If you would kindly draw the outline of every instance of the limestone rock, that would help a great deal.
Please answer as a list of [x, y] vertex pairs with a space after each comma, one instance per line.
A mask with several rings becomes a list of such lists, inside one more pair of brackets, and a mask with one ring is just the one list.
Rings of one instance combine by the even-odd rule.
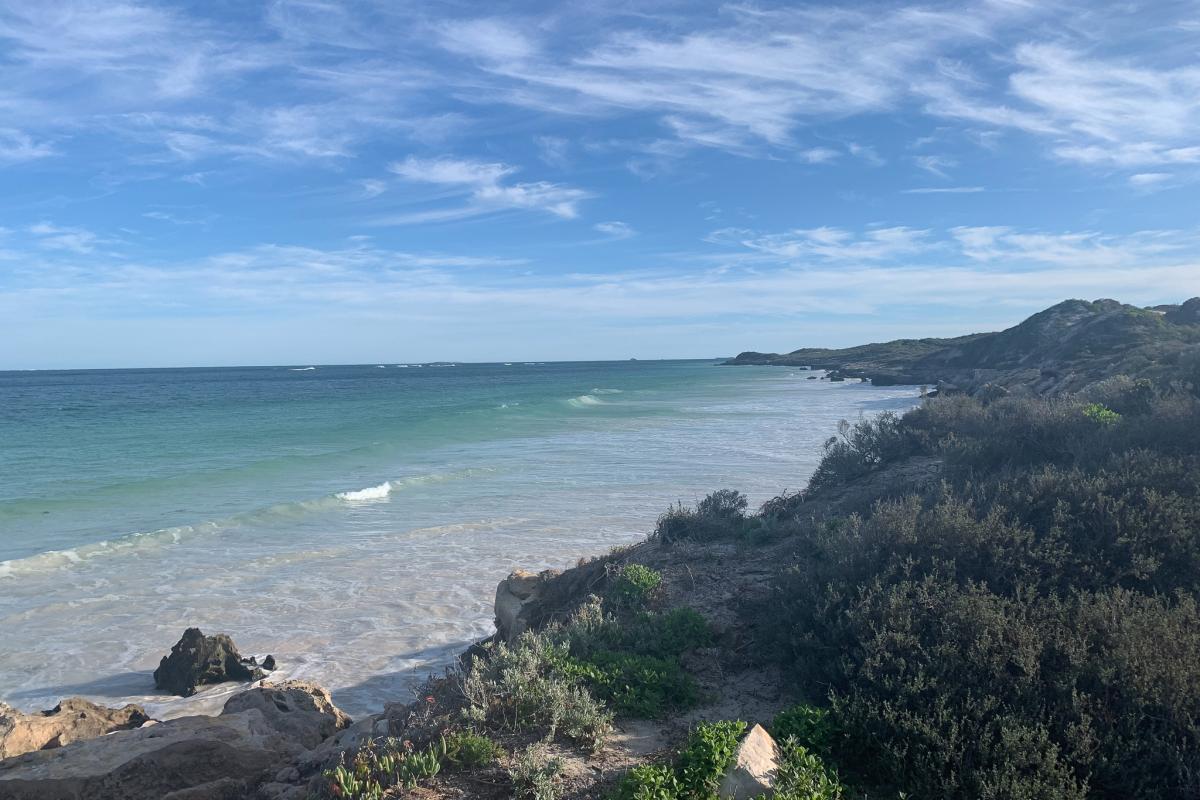
[[232, 714], [251, 709], [259, 710], [266, 721], [280, 732], [306, 749], [311, 749], [351, 724], [351, 719], [334, 704], [328, 691], [320, 686], [299, 681], [288, 681], [278, 684], [264, 684], [235, 695], [225, 704], [222, 714]]
[[505, 641], [511, 642], [529, 627], [529, 622], [524, 612], [527, 607], [536, 601], [539, 591], [546, 581], [559, 573], [549, 570], [538, 574], [518, 569], [497, 585], [494, 607], [498, 636]]
[[279, 771], [280, 767], [304, 753], [304, 747], [268, 721], [261, 710], [253, 708], [235, 713], [177, 718], [152, 726], [118, 732], [55, 749], [32, 752], [0, 762], [0, 798], [7, 800], [158, 800], [167, 796], [179, 800], [194, 800], [232, 797]]
[[107, 708], [80, 698], [68, 698], [51, 710], [28, 715], [0, 703], [0, 760], [31, 751], [61, 747], [74, 741], [95, 738], [116, 730], [138, 728], [150, 719], [141, 706], [130, 704], [118, 709]]
[[718, 792], [719, 797], [731, 800], [746, 800], [773, 793], [780, 755], [779, 749], [773, 739], [761, 725], [756, 724], [743, 738], [737, 749], [734, 762], [723, 779]]
[[264, 675], [261, 669], [245, 664], [230, 637], [224, 634], [206, 636], [197, 628], [188, 628], [168, 656], [164, 656], [154, 674], [156, 687], [186, 697], [194, 694], [198, 686], [229, 681], [252, 681], [261, 679]]

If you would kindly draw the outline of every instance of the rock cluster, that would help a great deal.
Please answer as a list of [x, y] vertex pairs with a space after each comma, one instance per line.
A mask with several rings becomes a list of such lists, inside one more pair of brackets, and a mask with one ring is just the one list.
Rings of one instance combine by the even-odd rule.
[[[230, 681], [254, 681], [264, 678], [264, 673], [253, 658], [243, 659], [230, 637], [224, 634], [206, 636], [197, 628], [188, 628], [168, 656], [164, 656], [154, 673], [155, 687], [185, 697], [191, 696], [199, 686]], [[274, 659], [269, 655], [263, 665], [269, 661], [274, 667]]]
[[137, 728], [150, 719], [141, 706], [131, 704], [119, 709], [110, 709], [80, 698], [70, 698], [63, 701], [53, 709], [33, 714], [25, 714], [0, 703], [0, 759], [6, 759], [26, 752], [58, 748], [78, 740], [90, 739], [118, 730]]
[[324, 688], [297, 682], [258, 686], [231, 698], [220, 715], [184, 717], [127, 730], [49, 750], [34, 751], [0, 762], [0, 799], [13, 800], [197, 800], [243, 797], [250, 788], [279, 776], [294, 778], [295, 764], [351, 722], [334, 704]]

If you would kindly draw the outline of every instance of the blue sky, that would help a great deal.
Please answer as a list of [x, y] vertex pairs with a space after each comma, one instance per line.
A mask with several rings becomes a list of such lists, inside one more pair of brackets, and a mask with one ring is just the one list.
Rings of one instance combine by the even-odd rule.
[[163, 3], [0, 0], [0, 368], [452, 360], [696, 357], [1000, 328], [1065, 297], [1112, 297], [1141, 304], [1177, 301], [1200, 293], [1200, 11], [1195, 2], [1112, 3], [1003, 0], [938, 4], [852, 3], [404, 3], [391, 0]]

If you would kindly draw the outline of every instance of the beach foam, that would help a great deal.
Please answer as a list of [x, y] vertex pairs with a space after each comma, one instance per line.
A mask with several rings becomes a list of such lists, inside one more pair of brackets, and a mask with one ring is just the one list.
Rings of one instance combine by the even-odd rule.
[[604, 405], [603, 401], [592, 395], [588, 394], [584, 394], [567, 400], [567, 404], [577, 408], [581, 408], [593, 406]]
[[373, 501], [386, 499], [391, 493], [393, 487], [391, 482], [385, 482], [378, 485], [358, 490], [340, 492], [335, 495], [338, 499], [350, 502], [354, 502]]

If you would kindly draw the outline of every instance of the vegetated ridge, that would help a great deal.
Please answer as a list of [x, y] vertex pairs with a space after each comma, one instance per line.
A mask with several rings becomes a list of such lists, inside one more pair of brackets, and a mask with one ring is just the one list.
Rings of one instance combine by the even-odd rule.
[[831, 370], [834, 377], [865, 378], [878, 385], [905, 384], [936, 385], [972, 393], [989, 384], [1006, 388], [1019, 387], [1041, 393], [1072, 392], [1108, 375], [1121, 374], [1153, 378], [1168, 377], [1180, 355], [1200, 342], [1200, 297], [1183, 304], [1142, 308], [1111, 300], [1068, 300], [1047, 309], [1004, 331], [972, 334], [954, 338], [905, 339], [841, 349], [805, 348], [781, 355], [745, 351], [725, 363], [731, 365], [786, 365]]

